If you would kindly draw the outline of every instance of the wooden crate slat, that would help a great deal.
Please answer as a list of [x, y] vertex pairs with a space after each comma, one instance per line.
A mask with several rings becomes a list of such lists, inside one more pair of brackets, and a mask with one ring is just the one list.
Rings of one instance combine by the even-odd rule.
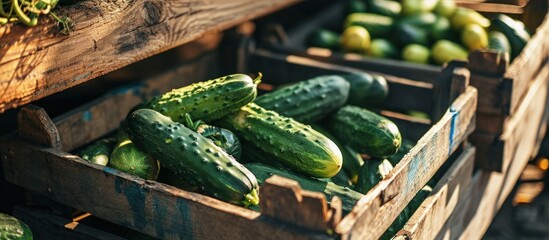
[[298, 0], [266, 0], [262, 1], [244, 0], [227, 1], [223, 0], [199, 1], [147, 1], [143, 0], [131, 1], [117, 1], [86, 0], [65, 8], [60, 8], [58, 12], [59, 16], [68, 16], [74, 21], [76, 28], [69, 37], [56, 34], [56, 24], [51, 20], [42, 20], [37, 27], [30, 28], [14, 25], [0, 26], [0, 109], [0, 113], [4, 111], [63, 90], [150, 56], [196, 39], [209, 31], [221, 31], [237, 24], [272, 12], [298, 2]]
[[457, 208], [458, 204], [462, 202], [465, 198], [465, 194], [468, 190], [473, 174], [475, 151], [474, 147], [467, 147], [448, 171], [444, 175], [434, 188], [430, 196], [423, 202], [403, 228], [397, 235], [405, 235], [411, 239], [434, 239], [439, 232], [443, 230], [444, 225], [451, 215], [458, 214], [462, 210]]
[[[433, 126], [419, 141], [415, 147], [406, 155], [390, 174], [360, 200], [350, 214], [348, 214], [336, 228], [337, 232], [351, 239], [374, 239], [380, 237], [406, 205], [434, 174], [457, 147], [456, 143], [462, 142], [465, 137], [473, 130], [474, 122], [474, 115], [476, 107], [476, 89], [469, 87], [457, 100], [453, 102], [452, 107], [456, 112], [447, 112], [438, 123]], [[363, 228], [365, 224], [369, 228]]]
[[[93, 214], [98, 217], [162, 239], [222, 239], [228, 236], [238, 236], [251, 239], [308, 239], [312, 237], [325, 238], [327, 236], [312, 232], [296, 229], [283, 223], [273, 223], [273, 219], [263, 217], [257, 212], [239, 207], [196, 193], [187, 192], [161, 183], [146, 180], [106, 167], [90, 163], [78, 157], [61, 151], [31, 145], [11, 137], [11, 139], [2, 141], [1, 145], [6, 180], [42, 194], [59, 202], [69, 203], [74, 207]], [[79, 195], [84, 190], [86, 195]]]
[[484, 3], [479, 3], [459, 0], [455, 2], [458, 4], [456, 5], [463, 7], [470, 8], [480, 12], [492, 12], [499, 13], [518, 14], [522, 14], [524, 11], [524, 7], [520, 5], [507, 4], [501, 3], [494, 3], [490, 2]]

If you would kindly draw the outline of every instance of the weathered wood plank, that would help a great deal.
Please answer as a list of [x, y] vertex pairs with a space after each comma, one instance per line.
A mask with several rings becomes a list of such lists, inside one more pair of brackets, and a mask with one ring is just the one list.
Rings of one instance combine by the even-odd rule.
[[20, 110], [17, 116], [19, 125], [18, 126], [18, 132], [19, 136], [30, 141], [40, 144], [44, 146], [49, 147], [60, 150], [61, 148], [61, 143], [58, 131], [48, 115], [45, 110], [39, 107], [32, 105], [28, 105]]
[[[457, 147], [474, 128], [474, 117], [477, 95], [476, 89], [469, 87], [457, 100], [452, 103], [451, 110], [446, 113], [439, 122], [432, 127], [418, 142], [414, 148], [408, 153], [386, 178], [377, 185], [360, 200], [350, 214], [346, 216], [336, 228], [336, 232], [342, 234], [344, 239], [376, 239], [381, 236], [415, 194], [420, 190], [435, 173]], [[362, 227], [367, 224], [368, 228]]]
[[27, 28], [16, 25], [0, 26], [0, 103], [0, 112], [32, 101], [76, 85], [150, 56], [198, 38], [208, 31], [220, 31], [243, 22], [272, 12], [298, 2], [298, 0], [269, 0], [261, 1], [245, 0], [227, 1], [223, 0], [195, 1], [184, 0], [172, 1], [145, 0], [129, 1], [118, 0], [114, 1], [87, 0], [59, 10], [59, 15], [68, 16], [74, 21], [76, 28], [69, 37], [56, 34], [56, 24], [51, 20], [40, 21], [39, 27]]
[[113, 90], [102, 97], [73, 111], [67, 113], [53, 119], [59, 133], [62, 145], [64, 151], [71, 151], [88, 143], [92, 140], [96, 139], [118, 128], [130, 109], [145, 99], [191, 83], [198, 80], [205, 80], [215, 77], [217, 56], [215, 53], [209, 53], [194, 60], [184, 64], [166, 73], [146, 79], [141, 83]]
[[14, 138], [2, 139], [0, 146], [5, 176], [8, 181], [40, 193], [57, 201], [69, 204], [78, 209], [88, 212], [98, 217], [162, 239], [224, 239], [228, 236], [238, 236], [243, 239], [325, 239], [330, 237], [320, 233], [302, 230], [260, 215], [260, 213], [230, 204], [196, 193], [188, 192], [153, 181], [149, 181], [106, 167], [90, 163], [76, 156], [57, 150], [35, 146]]
[[444, 175], [434, 188], [431, 194], [416, 211], [400, 232], [396, 235], [405, 235], [410, 239], [434, 239], [440, 231], [444, 231], [444, 226], [451, 215], [458, 214], [461, 210], [457, 208], [458, 204], [466, 198], [465, 194], [468, 190], [473, 174], [475, 150], [473, 146], [465, 149], [458, 159], [454, 162], [452, 166]]
[[517, 5], [508, 4], [496, 3], [478, 3], [458, 0], [457, 2], [456, 0], [457, 5], [463, 7], [470, 8], [480, 12], [491, 12], [500, 13], [517, 14], [521, 14], [525, 11], [524, 10], [523, 6]]
[[42, 209], [36, 209], [26, 206], [16, 206], [14, 209], [14, 216], [20, 219], [28, 225], [32, 230], [34, 239], [63, 239], [86, 240], [124, 240], [125, 238], [79, 223], [72, 229], [65, 227], [67, 224], [71, 223], [72, 220], [67, 219], [57, 216]]

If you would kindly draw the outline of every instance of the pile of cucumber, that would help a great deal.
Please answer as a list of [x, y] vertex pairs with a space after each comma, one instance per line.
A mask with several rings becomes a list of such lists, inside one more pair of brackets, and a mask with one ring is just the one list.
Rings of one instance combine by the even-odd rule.
[[342, 30], [317, 29], [310, 33], [307, 39], [308, 46], [326, 48], [347, 53], [356, 53], [376, 58], [402, 59], [409, 62], [441, 65], [453, 59], [467, 60], [468, 52], [487, 48], [506, 53], [512, 59], [520, 53], [530, 38], [530, 34], [526, 29], [523, 23], [503, 14], [499, 14], [490, 20], [472, 9], [457, 7], [454, 0], [348, 0], [346, 4], [345, 12], [346, 17], [342, 25]]
[[365, 108], [384, 101], [388, 94], [387, 82], [383, 77], [366, 73], [356, 73], [345, 75], [325, 75], [284, 86], [257, 97], [257, 88], [261, 75], [256, 80], [240, 73], [194, 84], [162, 94], [134, 107], [130, 112], [115, 137], [100, 140], [83, 149], [79, 154], [84, 159], [150, 180], [157, 180], [186, 190], [198, 192], [231, 203], [256, 209], [259, 202], [259, 187], [266, 179], [275, 174], [298, 181], [303, 189], [325, 193], [329, 202], [335, 195], [342, 199], [344, 211], [350, 211], [359, 199], [386, 176], [413, 144], [402, 140], [398, 127], [388, 119]]

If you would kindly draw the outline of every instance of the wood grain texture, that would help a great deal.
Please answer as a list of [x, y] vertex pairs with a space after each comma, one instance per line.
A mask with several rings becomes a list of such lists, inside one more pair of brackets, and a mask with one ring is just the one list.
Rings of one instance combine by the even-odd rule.
[[33, 208], [26, 206], [16, 206], [14, 209], [13, 215], [27, 224], [32, 230], [34, 239], [62, 239], [85, 240], [124, 240], [125, 238], [91, 227], [81, 223], [79, 223], [72, 229], [66, 228], [65, 225], [71, 223], [72, 220], [63, 218], [53, 214], [46, 210]]
[[[473, 172], [475, 151], [474, 147], [470, 147], [465, 149], [457, 160], [453, 163], [451, 167], [443, 176], [433, 189], [432, 193], [424, 201], [408, 221], [401, 231], [396, 235], [406, 236], [410, 239], [433, 239], [442, 231], [446, 231], [444, 227], [451, 216], [459, 213], [462, 210], [457, 208], [458, 204], [462, 202], [467, 197], [465, 193], [468, 191], [473, 176]], [[456, 219], [458, 222], [460, 219]]]
[[37, 28], [29, 28], [13, 25], [0, 27], [0, 105], [0, 113], [4, 111], [68, 88], [150, 56], [196, 39], [209, 31], [221, 31], [237, 24], [272, 12], [297, 2], [299, 0], [265, 0], [261, 1], [245, 0], [226, 1], [222, 0], [173, 0], [169, 1], [155, 0], [137, 0], [133, 1], [121, 0], [109, 1], [87, 0], [59, 10], [58, 15], [68, 16], [74, 21], [76, 29], [69, 37], [56, 34], [56, 24], [51, 20], [42, 20]]
[[451, 106], [452, 111], [448, 111], [419, 141], [412, 149], [389, 174], [389, 175], [371, 190], [357, 204], [350, 214], [344, 217], [340, 224], [336, 228], [336, 232], [342, 234], [344, 239], [376, 239], [381, 236], [407, 204], [435, 173], [457, 147], [474, 129], [474, 117], [477, 95], [476, 89], [469, 87]]
[[49, 147], [60, 150], [61, 148], [61, 143], [59, 134], [57, 129], [48, 115], [45, 110], [39, 107], [32, 105], [28, 105], [20, 110], [17, 116], [18, 126], [18, 132], [19, 136], [30, 141], [40, 144], [44, 146]]
[[514, 14], [522, 14], [524, 11], [524, 7], [522, 6], [510, 4], [498, 3], [489, 2], [483, 3], [479, 3], [460, 0], [456, 1], [456, 2], [458, 6], [469, 8], [481, 12], [499, 13]]

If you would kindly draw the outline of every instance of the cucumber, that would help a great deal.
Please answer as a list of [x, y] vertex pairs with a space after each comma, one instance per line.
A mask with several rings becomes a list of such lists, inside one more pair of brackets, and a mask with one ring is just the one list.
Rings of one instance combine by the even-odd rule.
[[524, 24], [519, 21], [515, 20], [508, 16], [503, 14], [499, 14], [491, 21], [493, 29], [502, 32], [507, 38], [511, 46], [511, 60], [518, 56], [527, 43], [531, 37], [524, 25]]
[[349, 14], [345, 20], [344, 25], [344, 29], [353, 26], [360, 26], [365, 28], [369, 33], [371, 38], [375, 38], [384, 36], [391, 32], [393, 28], [394, 24], [394, 20], [390, 17], [385, 16], [377, 14], [369, 13], [352, 13], [354, 14]]
[[371, 38], [368, 30], [361, 26], [350, 26], [345, 29], [342, 34], [340, 38], [340, 44], [343, 51], [347, 53], [360, 53], [362, 54], [366, 52], [370, 45]]
[[339, 186], [345, 187], [352, 188], [352, 181], [345, 171], [339, 171], [336, 175], [331, 178], [329, 178], [329, 181]]
[[343, 163], [342, 169], [346, 176], [350, 179], [352, 183], [356, 183], [358, 179], [358, 174], [360, 166], [364, 163], [364, 161], [359, 153], [358, 153], [351, 148], [342, 144], [336, 137], [327, 130], [319, 125], [316, 124], [312, 125], [313, 129], [314, 129], [330, 139], [335, 143], [342, 153]]
[[460, 45], [451, 41], [445, 40], [439, 40], [431, 47], [432, 57], [436, 63], [441, 65], [454, 59], [467, 60], [468, 54], [467, 50], [466, 50]]
[[345, 144], [351, 147], [361, 153], [365, 153], [374, 158], [383, 158], [395, 154], [401, 145], [401, 135], [396, 125], [388, 119], [366, 109], [354, 106], [344, 106], [329, 118], [330, 132], [332, 133]]
[[367, 52], [368, 56], [374, 57], [377, 58], [396, 58], [398, 55], [398, 49], [389, 41], [385, 39], [372, 39], [371, 42], [370, 47]]
[[420, 13], [431, 12], [434, 10], [439, 1], [440, 0], [402, 0], [402, 14], [405, 15], [411, 15]]
[[261, 74], [253, 81], [249, 76], [242, 74], [234, 74], [215, 79], [192, 84], [188, 86], [173, 90], [160, 96], [157, 96], [133, 108], [130, 112], [130, 114], [135, 110], [144, 108], [154, 110], [159, 112], [175, 121], [184, 123], [186, 113], [190, 114], [193, 118], [208, 122], [221, 118], [236, 111], [241, 107], [254, 100], [257, 94], [256, 84], [260, 82]]
[[103, 166], [105, 166], [108, 164], [110, 156], [116, 142], [116, 138], [106, 138], [99, 140], [92, 144], [86, 147], [77, 154], [83, 159]]
[[200, 187], [205, 194], [231, 203], [245, 205], [257, 205], [259, 201], [258, 192], [258, 185], [254, 175], [210, 140], [179, 123], [173, 121], [169, 118], [153, 110], [141, 109], [130, 114], [126, 121], [128, 135], [133, 143], [145, 152], [151, 155], [160, 162], [162, 166], [174, 172], [177, 176], [187, 180], [193, 185]]
[[402, 51], [402, 59], [409, 62], [428, 64], [431, 54], [430, 49], [422, 45], [416, 44], [409, 44], [404, 47]]
[[318, 29], [314, 31], [307, 37], [307, 42], [308, 46], [313, 47], [327, 48], [330, 49], [334, 50], [339, 48], [339, 38], [340, 38], [339, 34], [333, 31], [325, 29]]
[[260, 163], [250, 163], [245, 165], [256, 177], [260, 185], [264, 183], [268, 178], [274, 175], [278, 175], [298, 182], [302, 189], [312, 191], [324, 193], [329, 203], [334, 196], [338, 196], [342, 201], [342, 209], [350, 212], [357, 202], [363, 195], [346, 187], [342, 187], [337, 185], [332, 182], [326, 182], [304, 176], [289, 170], [276, 168]]
[[146, 153], [139, 149], [135, 145], [128, 137], [124, 130], [119, 133], [119, 139], [117, 144], [112, 152], [109, 164], [109, 167], [149, 180], [157, 180], [160, 169], [159, 162]]
[[384, 159], [371, 159], [364, 161], [364, 164], [360, 167], [358, 177], [358, 181], [356, 187], [356, 191], [365, 194], [382, 180], [393, 168], [392, 164], [388, 160]]
[[479, 49], [486, 48], [488, 45], [488, 35], [484, 28], [477, 24], [468, 24], [463, 27], [463, 28], [461, 32], [461, 40], [464, 45], [471, 51], [473, 51]]
[[193, 122], [189, 114], [186, 114], [185, 117], [186, 120], [184, 125], [194, 131], [209, 139], [216, 145], [221, 148], [230, 155], [238, 161], [241, 156], [241, 144], [239, 140], [236, 135], [229, 130], [206, 124], [200, 120], [195, 122]]
[[468, 8], [458, 7], [450, 18], [452, 26], [455, 30], [459, 31], [465, 26], [472, 23], [480, 25], [480, 26], [485, 28], [490, 26], [490, 21], [479, 13], [474, 10]]
[[367, 8], [366, 4], [364, 1], [360, 0], [349, 0], [346, 5], [345, 8], [345, 14], [356, 13], [366, 12]]
[[400, 15], [402, 8], [400, 3], [396, 1], [386, 0], [370, 0], [368, 5], [369, 7], [370, 12], [373, 13], [382, 15], [394, 18], [398, 17]]
[[0, 239], [4, 240], [33, 240], [33, 235], [31, 229], [25, 223], [18, 219], [14, 217], [4, 213], [0, 213]]
[[490, 31], [488, 35], [488, 48], [495, 50], [500, 52], [509, 54], [510, 57], [512, 53], [510, 44], [507, 38], [503, 33], [496, 31]]
[[403, 139], [402, 142], [401, 146], [397, 152], [397, 153], [387, 158], [393, 166], [396, 166], [407, 153], [414, 147], [415, 143], [412, 141], [408, 139]]
[[405, 22], [401, 22], [397, 25], [396, 30], [396, 35], [395, 37], [400, 44], [400, 46], [405, 46], [411, 44], [418, 44], [426, 46], [430, 45], [430, 36], [428, 30]]
[[456, 9], [456, 4], [454, 0], [440, 0], [434, 10], [434, 13], [440, 16], [447, 17], [447, 18], [451, 17], [454, 13]]
[[378, 104], [383, 102], [387, 97], [389, 93], [388, 84], [384, 77], [376, 74], [371, 74], [363, 72], [357, 72], [341, 76], [350, 83], [350, 89], [347, 104], [352, 105], [364, 107], [369, 106], [374, 106]]
[[347, 100], [349, 96], [350, 85], [343, 77], [336, 75], [325, 75], [302, 81], [280, 88], [272, 92], [261, 95], [253, 102], [266, 109], [275, 111], [283, 116], [290, 117], [298, 121], [307, 123], [314, 122], [323, 118], [343, 105]]
[[418, 27], [422, 29], [429, 29], [435, 23], [437, 19], [436, 15], [430, 12], [425, 12], [427, 13], [421, 13], [405, 16], [401, 18], [400, 17], [399, 23], [409, 24]]
[[218, 121], [219, 126], [226, 128], [237, 134], [241, 140], [249, 142], [271, 156], [273, 160], [293, 170], [307, 175], [312, 177], [323, 178], [332, 177], [341, 169], [342, 163], [342, 155], [335, 143], [323, 135], [314, 130], [309, 126], [303, 124], [296, 121], [291, 118], [285, 117], [273, 111], [267, 110], [253, 103], [243, 107], [239, 111], [228, 116]]
[[451, 25], [449, 19], [445, 17], [439, 16], [438, 16], [436, 20], [431, 27], [430, 32], [431, 38], [434, 40], [446, 39], [450, 39], [454, 38], [454, 34], [451, 28]]

